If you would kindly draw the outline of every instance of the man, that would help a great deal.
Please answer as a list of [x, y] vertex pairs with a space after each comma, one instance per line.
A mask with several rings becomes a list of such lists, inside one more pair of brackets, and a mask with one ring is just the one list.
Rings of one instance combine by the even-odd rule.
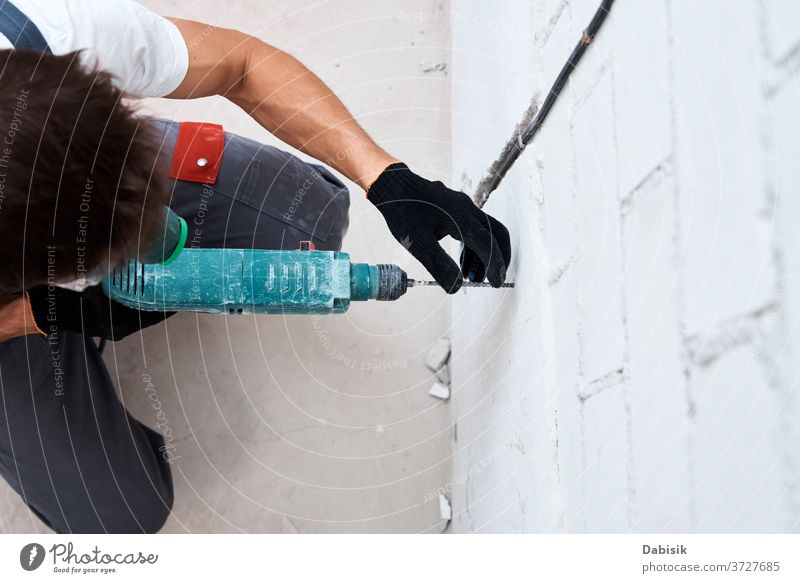
[[[285, 142], [330, 165], [364, 189], [384, 217], [390, 230], [450, 294], [458, 290], [464, 277], [502, 284], [512, 249], [504, 226], [475, 207], [466, 195], [420, 177], [373, 142], [329, 88], [293, 57], [247, 34], [180, 19], [163, 19], [130, 0], [0, 0], [0, 63], [0, 223], [5, 241], [0, 253], [0, 473], [46, 523], [58, 532], [155, 532], [163, 526], [173, 501], [171, 477], [161, 436], [130, 417], [117, 398], [92, 336], [118, 339], [170, 315], [134, 312], [107, 300], [97, 285], [97, 275], [133, 256], [158, 236], [165, 203], [191, 224], [190, 247], [296, 248], [299, 240], [310, 239], [321, 249], [338, 249], [347, 227], [348, 190], [325, 166], [307, 164], [284, 152], [224, 132], [220, 126], [147, 119], [137, 115], [125, 96], [185, 98], [224, 95]], [[438, 245], [447, 234], [465, 243], [460, 267]]]

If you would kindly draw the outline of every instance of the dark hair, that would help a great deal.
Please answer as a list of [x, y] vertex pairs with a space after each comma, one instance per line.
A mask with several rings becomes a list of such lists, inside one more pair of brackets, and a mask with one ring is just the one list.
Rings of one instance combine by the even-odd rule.
[[78, 52], [55, 56], [26, 51], [0, 50], [0, 267], [0, 294], [7, 296], [38, 285], [79, 280], [103, 264], [115, 265], [136, 255], [141, 240], [143, 248], [160, 224], [167, 191], [165, 173], [160, 171], [157, 156], [161, 140], [144, 118], [139, 116], [108, 73], [83, 66]]

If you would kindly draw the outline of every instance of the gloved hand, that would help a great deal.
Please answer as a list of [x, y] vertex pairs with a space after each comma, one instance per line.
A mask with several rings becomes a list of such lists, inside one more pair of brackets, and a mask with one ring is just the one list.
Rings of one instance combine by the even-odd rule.
[[[448, 189], [440, 182], [432, 182], [414, 174], [404, 163], [395, 163], [386, 168], [368, 189], [367, 197], [383, 215], [392, 234], [402, 244], [424, 265], [439, 285], [451, 294], [459, 290], [465, 277], [472, 281], [482, 281], [486, 277], [495, 288], [504, 282], [511, 255], [510, 234], [501, 223], [478, 208], [466, 194]], [[460, 269], [439, 244], [440, 240], [448, 235], [464, 243]]]
[[101, 285], [86, 288], [82, 293], [57, 287], [40, 286], [29, 290], [30, 308], [37, 327], [49, 335], [53, 332], [70, 332], [81, 333], [87, 336], [104, 338], [110, 340], [119, 340], [132, 333], [160, 322], [171, 316], [175, 312], [160, 312], [140, 311], [129, 308], [108, 298], [102, 290]]

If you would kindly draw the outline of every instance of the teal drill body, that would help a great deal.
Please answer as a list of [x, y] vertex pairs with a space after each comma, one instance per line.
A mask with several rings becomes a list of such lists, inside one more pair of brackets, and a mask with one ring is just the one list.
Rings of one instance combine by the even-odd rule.
[[317, 314], [340, 313], [347, 311], [351, 301], [365, 301], [370, 299], [393, 300], [405, 293], [407, 286], [406, 274], [395, 265], [352, 264], [348, 253], [314, 250], [310, 248], [292, 251], [229, 249], [185, 249], [170, 263], [143, 263], [135, 260], [115, 272], [103, 282], [104, 290], [109, 297], [131, 308], [149, 311], [192, 311], [223, 314]]

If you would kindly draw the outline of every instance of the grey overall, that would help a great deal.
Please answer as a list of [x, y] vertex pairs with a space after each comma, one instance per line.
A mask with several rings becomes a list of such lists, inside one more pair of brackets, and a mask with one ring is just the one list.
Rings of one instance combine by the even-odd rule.
[[[78, 334], [61, 332], [55, 346], [42, 336], [26, 336], [0, 343], [0, 473], [44, 522], [57, 532], [84, 533], [156, 532], [164, 524], [173, 504], [172, 479], [162, 436], [130, 416], [120, 401], [94, 340]], [[212, 185], [174, 180], [170, 206], [190, 224], [187, 246], [278, 249], [295, 249], [301, 240], [312, 240], [319, 249], [339, 249], [348, 225], [348, 189], [326, 168], [306, 163], [282, 151], [238, 136], [226, 134], [221, 168], [216, 182]], [[162, 130], [164, 156], [171, 157], [178, 129], [176, 121], [152, 120]]]

